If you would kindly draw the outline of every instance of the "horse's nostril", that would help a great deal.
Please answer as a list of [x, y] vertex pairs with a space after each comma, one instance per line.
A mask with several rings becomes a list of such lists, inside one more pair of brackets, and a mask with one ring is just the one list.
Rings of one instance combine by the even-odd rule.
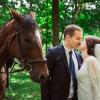
[[40, 79], [42, 79], [42, 80], [46, 78], [44, 75], [41, 75]]
[[40, 79], [42, 83], [46, 81], [47, 80], [47, 76], [43, 75], [42, 76], [41, 74]]

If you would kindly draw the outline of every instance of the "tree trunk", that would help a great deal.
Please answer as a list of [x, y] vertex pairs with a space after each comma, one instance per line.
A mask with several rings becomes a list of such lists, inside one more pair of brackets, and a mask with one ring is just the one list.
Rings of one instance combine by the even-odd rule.
[[72, 23], [75, 24], [76, 22], [77, 17], [80, 9], [80, 0], [75, 0], [75, 7], [73, 13], [72, 19]]
[[59, 0], [53, 0], [52, 3], [52, 12], [53, 24], [52, 31], [53, 29], [52, 36], [52, 42], [53, 46], [60, 44], [59, 43]]

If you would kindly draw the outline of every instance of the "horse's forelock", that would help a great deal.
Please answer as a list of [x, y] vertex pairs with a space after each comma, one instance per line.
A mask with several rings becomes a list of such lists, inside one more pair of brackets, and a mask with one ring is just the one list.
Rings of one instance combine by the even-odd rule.
[[27, 32], [31, 32], [29, 31], [34, 30], [35, 31], [37, 27], [37, 25], [35, 21], [31, 16], [28, 15], [24, 17], [24, 24], [23, 22], [24, 26], [24, 28]]

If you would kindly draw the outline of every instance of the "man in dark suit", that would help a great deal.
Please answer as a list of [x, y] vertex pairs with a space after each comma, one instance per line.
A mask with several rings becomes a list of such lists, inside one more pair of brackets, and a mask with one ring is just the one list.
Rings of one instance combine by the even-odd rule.
[[83, 30], [79, 26], [75, 25], [72, 24], [67, 26], [64, 31], [64, 43], [57, 46], [49, 49], [47, 55], [47, 63], [49, 71], [49, 76], [46, 82], [42, 83], [41, 86], [41, 100], [78, 100], [77, 97], [77, 81], [73, 81], [76, 80], [73, 76], [72, 71], [70, 69], [70, 65], [73, 65], [68, 63], [70, 63], [69, 56], [70, 56], [69, 53], [71, 50], [72, 54], [72, 58], [74, 65], [74, 70], [75, 74], [76, 74], [82, 63], [82, 58], [80, 54], [76, 51], [75, 50], [80, 44], [81, 43]]

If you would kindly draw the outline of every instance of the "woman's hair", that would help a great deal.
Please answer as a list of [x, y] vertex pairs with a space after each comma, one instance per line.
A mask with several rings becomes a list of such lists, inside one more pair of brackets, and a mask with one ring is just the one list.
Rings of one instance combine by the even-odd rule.
[[94, 49], [96, 44], [100, 44], [100, 38], [93, 36], [87, 36], [86, 39], [87, 51], [87, 52], [89, 55], [93, 55], [94, 57]]

